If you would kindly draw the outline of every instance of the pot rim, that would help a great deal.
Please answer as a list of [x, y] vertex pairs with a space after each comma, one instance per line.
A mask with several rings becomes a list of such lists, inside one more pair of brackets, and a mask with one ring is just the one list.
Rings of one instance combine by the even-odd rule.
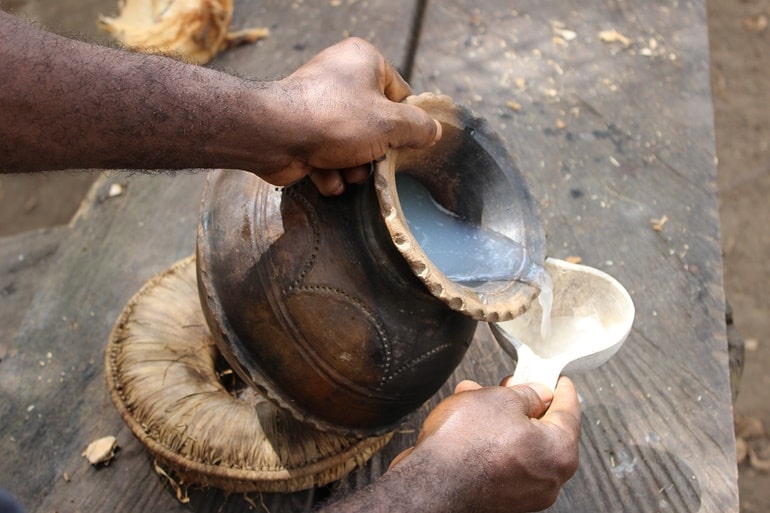
[[[430, 292], [453, 310], [463, 313], [476, 320], [494, 323], [509, 320], [523, 313], [539, 293], [539, 289], [532, 285], [516, 281], [511, 282], [493, 291], [481, 291], [451, 280], [435, 265], [422, 248], [409, 227], [400, 204], [396, 184], [397, 165], [399, 149], [390, 149], [382, 160], [376, 163], [374, 170], [374, 184], [383, 218], [394, 244], [405, 259], [416, 276], [423, 282]], [[516, 178], [526, 185], [525, 180], [513, 163], [513, 159], [498, 136], [492, 132], [487, 123], [465, 107], [456, 104], [445, 94], [423, 93], [417, 96], [409, 96], [404, 102], [419, 107], [445, 126], [449, 126], [464, 130], [471, 128], [473, 133], [480, 133], [490, 146], [494, 146], [494, 152], [503, 165], [517, 174]], [[542, 265], [545, 258], [545, 235], [534, 201], [528, 189], [522, 193], [523, 207], [531, 225], [527, 225], [526, 241], [516, 241], [524, 244], [531, 258]]]

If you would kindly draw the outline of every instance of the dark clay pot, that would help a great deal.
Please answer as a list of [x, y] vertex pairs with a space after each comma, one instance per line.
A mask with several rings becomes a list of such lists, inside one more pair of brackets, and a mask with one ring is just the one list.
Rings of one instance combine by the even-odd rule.
[[308, 179], [286, 188], [274, 187], [251, 174], [237, 171], [213, 171], [203, 195], [197, 247], [198, 286], [204, 313], [221, 353], [241, 377], [298, 418], [321, 428], [364, 434], [380, 433], [392, 428], [434, 394], [461, 361], [472, 339], [478, 320], [497, 322], [522, 313], [538, 292], [533, 287], [515, 282], [472, 288], [449, 281], [427, 258], [408, 229], [399, 205], [394, 174], [404, 171], [418, 178], [446, 208], [474, 221], [481, 222], [525, 244], [532, 259], [544, 260], [544, 235], [529, 191], [500, 140], [476, 117], [442, 97], [423, 95], [412, 99], [442, 122], [444, 135], [440, 143], [426, 150], [391, 151], [377, 167], [373, 181], [349, 188], [341, 197], [323, 198]]

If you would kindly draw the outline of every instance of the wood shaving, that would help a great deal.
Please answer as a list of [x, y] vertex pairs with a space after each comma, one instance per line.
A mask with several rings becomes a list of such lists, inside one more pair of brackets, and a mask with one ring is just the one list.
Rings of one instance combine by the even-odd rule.
[[116, 197], [122, 195], [124, 191], [124, 189], [122, 185], [118, 183], [114, 183], [110, 185], [110, 187], [107, 195], [109, 199], [110, 198]]
[[651, 219], [650, 222], [653, 229], [654, 230], [659, 232], [662, 231], [665, 225], [669, 219], [666, 215], [664, 215], [659, 219]]
[[30, 196], [25, 202], [22, 208], [23, 208], [24, 213], [28, 213], [30, 212], [36, 208], [38, 204], [38, 200], [36, 196]]
[[574, 264], [579, 264], [582, 262], [582, 258], [579, 256], [572, 255], [565, 258], [565, 261]]
[[768, 18], [763, 14], [758, 14], [756, 15], [750, 16], [743, 19], [743, 25], [745, 29], [751, 32], [759, 33], [764, 31], [768, 26]]
[[113, 436], [105, 436], [90, 443], [81, 455], [87, 459], [91, 465], [109, 465], [119, 447], [118, 446], [116, 438]]
[[599, 37], [602, 42], [610, 44], [611, 43], [620, 43], [624, 46], [628, 47], [631, 43], [631, 40], [625, 36], [614, 29], [610, 29], [599, 32]]
[[557, 36], [555, 36], [551, 38], [552, 43], [553, 43], [557, 45], [566, 47], [567, 46], [567, 42], [562, 38]]
[[770, 471], [770, 458], [766, 459], [761, 459], [757, 454], [756, 450], [752, 446], [748, 445], [748, 458], [750, 466], [754, 469], [762, 471]]
[[127, 47], [143, 52], [164, 54], [197, 64], [206, 64], [219, 52], [241, 43], [254, 42], [269, 35], [268, 28], [260, 28], [229, 32], [233, 9], [233, 0], [125, 0], [120, 3], [120, 14], [116, 17], [99, 16], [99, 26]]
[[556, 35], [565, 41], [570, 41], [574, 40], [577, 36], [575, 32], [570, 30], [557, 27], [554, 27], [553, 30]]
[[513, 100], [509, 100], [506, 104], [509, 108], [516, 112], [520, 111], [522, 107], [519, 103]]
[[739, 464], [743, 462], [747, 459], [748, 455], [748, 446], [745, 440], [741, 438], [736, 438], [736, 462]]

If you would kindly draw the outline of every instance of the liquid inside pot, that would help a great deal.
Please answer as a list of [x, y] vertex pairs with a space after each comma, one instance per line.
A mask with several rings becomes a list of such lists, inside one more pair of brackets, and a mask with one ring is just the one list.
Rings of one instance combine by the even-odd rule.
[[550, 331], [550, 313], [553, 300], [553, 282], [545, 268], [529, 257], [523, 245], [496, 231], [468, 221], [440, 205], [418, 179], [405, 173], [398, 173], [396, 181], [400, 204], [408, 225], [420, 246], [433, 263], [451, 280], [469, 287], [477, 287], [489, 282], [502, 281], [506, 282], [517, 281], [532, 285], [541, 290], [538, 298], [544, 313], [541, 327], [543, 338], [548, 338]]

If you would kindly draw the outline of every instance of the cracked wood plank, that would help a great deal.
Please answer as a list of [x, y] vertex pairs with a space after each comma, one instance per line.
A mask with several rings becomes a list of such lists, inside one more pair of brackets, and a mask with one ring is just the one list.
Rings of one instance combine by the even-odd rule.
[[[607, 365], [575, 381], [583, 399], [584, 419], [580, 469], [550, 511], [610, 511], [614, 510], [704, 512], [739, 511], [728, 364], [717, 197], [713, 119], [710, 93], [706, 16], [704, 2], [679, 3], [594, 0], [579, 3], [555, 2], [512, 6], [506, 2], [452, 0], [428, 4], [412, 85], [418, 90], [442, 91], [487, 118], [506, 140], [540, 201], [551, 257], [576, 257], [615, 276], [627, 287], [637, 306], [635, 326], [624, 347]], [[475, 364], [472, 356], [457, 371], [491, 384], [511, 370], [503, 362]], [[494, 350], [486, 333], [482, 333], [472, 355]], [[600, 32], [614, 30], [624, 38], [602, 39]], [[650, 219], [668, 218], [661, 230], [654, 230]]]

